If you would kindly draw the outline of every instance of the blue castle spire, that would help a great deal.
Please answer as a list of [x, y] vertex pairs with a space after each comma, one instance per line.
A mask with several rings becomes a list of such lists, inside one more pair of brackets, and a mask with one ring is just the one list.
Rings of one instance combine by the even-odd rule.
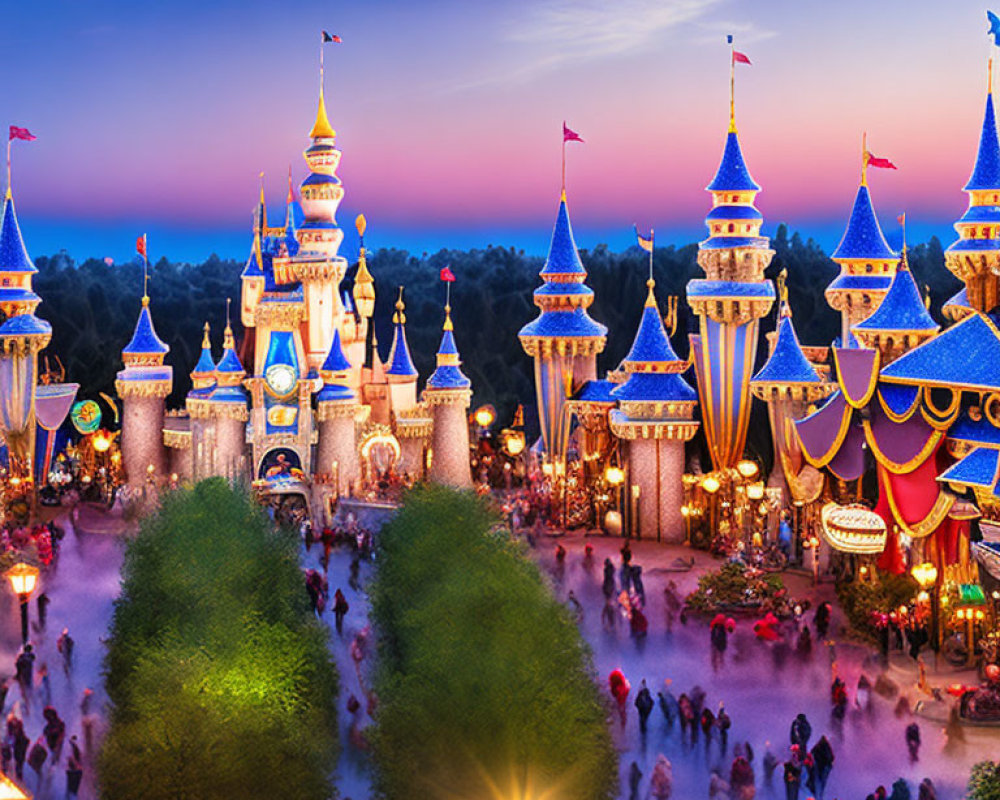
[[418, 373], [413, 364], [405, 332], [405, 305], [403, 301], [403, 288], [402, 285], [399, 289], [399, 297], [395, 305], [396, 310], [393, 317], [394, 329], [393, 339], [388, 360], [389, 365], [385, 374], [402, 378], [416, 377]]
[[145, 295], [142, 299], [142, 305], [132, 338], [123, 350], [123, 355], [134, 355], [163, 356], [169, 352], [169, 346], [158, 337], [154, 328], [149, 308], [149, 297]]
[[355, 399], [355, 394], [347, 383], [348, 377], [347, 373], [351, 370], [351, 365], [343, 351], [339, 329], [335, 333], [328, 353], [318, 372], [325, 383], [317, 396], [317, 402], [351, 401]]
[[435, 370], [427, 380], [426, 387], [433, 390], [466, 389], [471, 387], [471, 380], [460, 370], [460, 358], [453, 332], [453, 326], [450, 316], [450, 306], [446, 305], [445, 310], [446, 314], [442, 338], [437, 354]]
[[8, 187], [4, 204], [2, 224], [0, 222], [0, 272], [38, 273], [27, 252], [16, 216], [13, 199]]
[[756, 192], [762, 188], [756, 183], [750, 174], [743, 156], [736, 130], [730, 130], [727, 134], [723, 155], [720, 164], [712, 181], [706, 188], [710, 192], [749, 191]]
[[790, 384], [820, 384], [822, 380], [803, 352], [792, 322], [791, 315], [783, 308], [777, 331], [777, 338], [772, 353], [765, 364], [753, 379], [753, 383]]
[[885, 297], [873, 314], [852, 329], [856, 332], [873, 333], [883, 331], [936, 331], [939, 327], [927, 310], [909, 268], [901, 267], [896, 273]]
[[561, 337], [601, 339], [607, 335], [607, 328], [590, 317], [586, 310], [594, 300], [593, 290], [584, 284], [587, 273], [580, 259], [573, 235], [568, 212], [565, 193], [562, 193], [547, 258], [539, 274], [544, 282], [533, 294], [534, 303], [542, 310], [537, 318], [523, 327], [518, 335], [522, 338], [557, 338]]
[[838, 246], [830, 257], [835, 260], [895, 260], [899, 255], [891, 249], [885, 239], [874, 210], [867, 185], [863, 182], [859, 187], [846, 230]]
[[971, 175], [963, 190], [967, 191], [1000, 191], [1000, 144], [998, 138], [992, 89], [987, 95], [984, 115], [976, 161]]

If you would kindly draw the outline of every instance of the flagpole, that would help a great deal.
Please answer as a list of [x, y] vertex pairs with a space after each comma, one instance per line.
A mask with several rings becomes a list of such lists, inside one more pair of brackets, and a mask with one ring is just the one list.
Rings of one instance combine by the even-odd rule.
[[653, 279], [653, 255], [655, 234], [653, 228], [650, 231], [650, 240], [649, 263], [649, 278], [651, 282]]
[[730, 46], [731, 50], [730, 67], [731, 74], [730, 77], [730, 121], [729, 132], [733, 133], [737, 132], [735, 120], [735, 47], [731, 36], [730, 39]]
[[868, 154], [866, 140], [867, 135], [865, 130], [863, 133], [862, 146], [862, 159], [861, 182], [861, 186], [867, 186], [867, 176], [866, 172], [868, 160]]
[[566, 168], [565, 149], [566, 141], [565, 134], [564, 132], [561, 150], [561, 195], [565, 197], [565, 176]]
[[6, 162], [7, 184], [7, 194], [10, 195], [11, 191], [11, 139], [8, 139], [6, 151]]

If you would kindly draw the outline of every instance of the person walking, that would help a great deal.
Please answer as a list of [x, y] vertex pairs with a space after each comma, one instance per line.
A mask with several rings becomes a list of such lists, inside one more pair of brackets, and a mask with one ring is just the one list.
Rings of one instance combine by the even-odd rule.
[[690, 729], [692, 744], [696, 736], [695, 730], [696, 728], [694, 710], [690, 699], [686, 693], [682, 693], [678, 698], [679, 722], [680, 720], [682, 744], [684, 742]]
[[832, 747], [824, 734], [812, 749], [813, 770], [808, 787], [818, 800], [822, 800], [828, 778], [832, 768], [835, 758]]
[[708, 751], [711, 745], [712, 737], [712, 732], [715, 727], [715, 716], [709, 708], [704, 708], [701, 713], [700, 720], [700, 724], [701, 730], [704, 735], [706, 752]]
[[654, 800], [669, 800], [672, 793], [673, 776], [671, 763], [666, 756], [661, 753], [656, 760], [650, 782], [649, 793]]
[[912, 722], [906, 727], [905, 734], [905, 738], [911, 763], [916, 763], [919, 759], [919, 750], [921, 743], [920, 729], [916, 722]]
[[349, 603], [339, 587], [335, 592], [333, 609], [335, 617], [335, 627], [338, 635], [342, 635], [344, 618], [349, 609]]
[[770, 741], [765, 741], [765, 753], [762, 760], [765, 781], [767, 785], [771, 785], [776, 768], [780, 762], [776, 755], [772, 750]]
[[54, 762], [58, 762], [60, 758], [65, 736], [65, 724], [54, 707], [50, 705], [43, 710], [43, 716], [46, 721], [43, 731], [43, 735], [49, 750], [52, 754]]
[[623, 546], [620, 551], [621, 558], [620, 579], [622, 591], [629, 592], [631, 585], [631, 564], [632, 554], [628, 539], [626, 539]]
[[666, 722], [668, 733], [672, 730], [675, 721], [679, 716], [679, 710], [677, 701], [672, 694], [670, 690], [671, 679], [665, 679], [663, 691], [658, 692], [658, 703]]
[[621, 727], [624, 729], [626, 722], [627, 699], [630, 691], [630, 685], [623, 672], [619, 669], [615, 669], [609, 675], [608, 679], [610, 692], [616, 702], [619, 712]]
[[7, 736], [11, 744], [12, 754], [15, 766], [15, 775], [19, 781], [23, 779], [23, 769], [30, 741], [25, 733], [22, 720], [12, 713], [7, 716]]
[[728, 740], [729, 730], [731, 726], [731, 720], [725, 709], [723, 702], [720, 701], [715, 723], [719, 731], [720, 745], [720, 755], [725, 758], [728, 748]]
[[602, 611], [601, 617], [602, 621], [602, 627], [607, 631], [611, 631], [615, 630], [617, 623], [617, 617], [616, 608], [612, 600], [609, 596], [605, 601]]
[[615, 572], [613, 564], [610, 558], [605, 558], [603, 568], [603, 576], [602, 591], [606, 599], [610, 600], [615, 595], [616, 591]]
[[68, 628], [63, 628], [62, 632], [57, 640], [57, 650], [62, 655], [64, 667], [64, 670], [68, 675], [72, 668], [72, 660], [75, 643], [69, 632]]
[[666, 612], [666, 629], [667, 633], [672, 633], [674, 622], [682, 607], [675, 580], [669, 580], [664, 590], [664, 600]]
[[921, 782], [918, 788], [918, 800], [937, 800], [936, 788], [930, 778], [925, 777]]
[[30, 643], [25, 645], [15, 661], [15, 676], [22, 690], [22, 695], [27, 695], [32, 686], [34, 670], [34, 665], [36, 657], [33, 651], [33, 647]]
[[790, 743], [798, 746], [803, 753], [807, 751], [809, 740], [811, 736], [812, 730], [810, 723], [804, 713], [799, 713], [792, 723], [790, 730]]
[[631, 566], [631, 580], [635, 593], [637, 594], [642, 605], [645, 606], [646, 602], [646, 598], [642, 576], [642, 566], [637, 564]]
[[642, 736], [646, 736], [649, 717], [654, 707], [654, 702], [644, 679], [641, 682], [641, 686], [636, 696], [634, 703], [638, 711], [640, 731]]
[[829, 602], [824, 601], [819, 604], [816, 609], [813, 620], [817, 638], [821, 640], [825, 639], [829, 629], [831, 613], [831, 606]]
[[42, 591], [37, 597], [36, 602], [37, 606], [38, 626], [40, 630], [45, 630], [47, 621], [47, 613], [48, 607], [51, 601], [46, 592]]
[[632, 761], [629, 770], [629, 775], [628, 779], [629, 785], [629, 800], [639, 800], [639, 789], [643, 775], [636, 761]]
[[786, 800], [798, 800], [801, 783], [801, 779], [802, 767], [794, 760], [787, 760], [784, 765], [784, 778], [785, 794]]
[[732, 762], [729, 781], [732, 800], [753, 800], [756, 794], [755, 783], [755, 776], [753, 768], [744, 756], [736, 756]]
[[66, 776], [66, 794], [67, 798], [77, 798], [82, 781], [83, 775], [83, 762], [78, 749], [75, 747], [68, 760], [65, 772]]

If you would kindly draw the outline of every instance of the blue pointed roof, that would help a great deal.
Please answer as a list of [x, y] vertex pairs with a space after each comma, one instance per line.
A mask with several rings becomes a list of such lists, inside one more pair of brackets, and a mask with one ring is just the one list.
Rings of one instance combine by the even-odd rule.
[[451, 389], [463, 389], [471, 387], [471, 380], [460, 370], [460, 358], [453, 334], [450, 316], [446, 316], [446, 320], [441, 342], [437, 354], [437, 367], [427, 381], [426, 388], [442, 390]]
[[869, 191], [867, 185], [861, 185], [858, 190], [846, 231], [836, 250], [831, 255], [831, 259], [856, 259], [889, 260], [897, 258], [898, 254], [890, 248], [884, 237], [873, 208]]
[[539, 274], [543, 277], [556, 274], [579, 274], [586, 275], [586, 271], [580, 259], [573, 235], [567, 207], [565, 194], [560, 201], [546, 261]]
[[813, 366], [804, 355], [790, 316], [786, 315], [780, 319], [777, 330], [777, 339], [773, 350], [764, 366], [751, 380], [755, 383], [771, 383], [792, 384], [821, 383], [822, 380]]
[[736, 131], [730, 131], [727, 135], [723, 156], [715, 176], [711, 183], [707, 186], [707, 190], [715, 192], [730, 191], [759, 191], [760, 187], [751, 176], [744, 160]]
[[667, 335], [653, 294], [652, 281], [650, 280], [649, 296], [645, 305], [635, 339], [629, 352], [624, 360], [625, 364], [647, 364], [660, 365], [668, 363], [677, 363], [681, 361], [674, 350]]
[[901, 267], [897, 271], [888, 291], [876, 311], [853, 328], [859, 331], [916, 331], [937, 330], [938, 326], [927, 310], [909, 268]]
[[259, 262], [256, 244], [256, 241], [251, 249], [251, 251], [244, 268], [241, 274], [241, 278], [249, 278], [264, 277], [264, 273]]
[[987, 96], [984, 117], [977, 156], [973, 171], [965, 187], [965, 191], [988, 190], [1000, 190], [1000, 144], [998, 140], [995, 114], [992, 91]]
[[617, 400], [627, 402], [693, 402], [697, 400], [697, 393], [679, 373], [668, 373], [634, 372], [630, 374], [626, 382], [613, 389], [610, 394]]
[[27, 252], [16, 216], [13, 199], [8, 189], [4, 205], [2, 223], [0, 223], [0, 272], [9, 272], [36, 273], [37, 271]]
[[404, 323], [396, 322], [394, 326], [394, 336], [388, 360], [389, 364], [386, 374], [402, 377], [412, 377], [418, 374], [412, 360], [406, 337]]
[[974, 449], [958, 462], [954, 464], [938, 477], [937, 481], [955, 483], [963, 486], [993, 489], [997, 482], [998, 465], [1000, 467], [1000, 450], [986, 447]]
[[52, 330], [51, 324], [47, 321], [39, 318], [32, 314], [22, 314], [8, 318], [0, 327], [0, 336], [42, 336], [51, 334]]
[[1000, 428], [994, 425], [984, 416], [978, 420], [973, 420], [966, 411], [958, 419], [950, 428], [947, 433], [947, 438], [952, 441], [960, 441], [978, 445], [1000, 448]]
[[216, 366], [212, 356], [210, 347], [203, 347], [198, 361], [193, 371], [193, 374], [207, 375], [215, 371]]
[[245, 370], [238, 356], [233, 348], [225, 348], [223, 354], [215, 368], [218, 373], [245, 373]]
[[145, 355], [150, 354], [165, 354], [169, 352], [170, 347], [159, 338], [155, 331], [148, 305], [148, 298], [144, 298], [132, 339], [123, 350], [123, 354]]
[[880, 377], [888, 382], [910, 384], [920, 383], [953, 388], [994, 391], [1000, 388], [1000, 335], [986, 317], [980, 314], [972, 314], [900, 357], [881, 370]]
[[351, 365], [343, 352], [339, 329], [334, 334], [329, 351], [323, 363], [320, 368], [320, 373], [332, 373], [350, 371]]

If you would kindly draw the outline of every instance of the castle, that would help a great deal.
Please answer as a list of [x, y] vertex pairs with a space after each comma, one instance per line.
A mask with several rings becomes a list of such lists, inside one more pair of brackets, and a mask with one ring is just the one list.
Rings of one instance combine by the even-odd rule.
[[276, 492], [301, 493], [312, 500], [314, 515], [324, 516], [334, 498], [358, 492], [373, 448], [381, 448], [396, 473], [418, 480], [425, 477], [458, 487], [472, 487], [466, 414], [471, 395], [470, 381], [464, 376], [447, 305], [437, 370], [429, 377], [422, 398], [418, 398], [416, 373], [407, 344], [402, 286], [393, 319], [393, 339], [387, 360], [383, 363], [371, 321], [375, 303], [374, 280], [367, 266], [364, 244], [365, 218], [356, 218], [361, 244], [352, 290], [341, 292], [349, 262], [338, 252], [344, 236], [335, 216], [345, 192], [337, 171], [341, 156], [326, 109], [321, 76], [318, 106], [304, 158], [309, 171], [296, 196], [290, 177], [283, 226], [269, 226], [263, 188], [254, 218], [251, 251], [243, 271], [239, 313], [245, 334], [239, 348], [229, 323], [223, 332], [220, 357], [216, 358], [208, 324], [183, 411], [166, 413], [165, 399], [172, 389], [172, 370], [163, 363], [169, 347], [156, 335], [149, 296], [143, 297], [134, 335], [122, 352], [124, 368], [117, 376], [116, 389], [123, 402], [122, 451], [127, 481], [141, 485], [149, 475], [170, 475], [174, 481], [198, 480], [212, 475], [253, 482]]

